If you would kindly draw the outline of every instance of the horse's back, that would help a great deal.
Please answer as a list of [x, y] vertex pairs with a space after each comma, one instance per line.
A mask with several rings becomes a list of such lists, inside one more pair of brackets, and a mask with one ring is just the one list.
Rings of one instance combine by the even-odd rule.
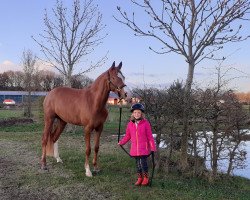
[[50, 91], [46, 97], [45, 96], [44, 105], [43, 103], [45, 114], [46, 112], [53, 113], [53, 112], [60, 117], [62, 117], [63, 113], [70, 113], [75, 111], [76, 110], [75, 106], [79, 103], [80, 91], [82, 90], [65, 87], [59, 87]]
[[74, 91], [75, 89], [64, 87], [57, 87], [59, 88], [55, 88], [49, 92], [47, 96], [45, 97], [44, 104], [45, 109], [48, 106], [50, 108], [54, 107], [56, 103], [63, 102], [67, 102], [74, 98], [76, 91]]
[[87, 89], [76, 89], [65, 87], [60, 87], [52, 90], [49, 93], [46, 97], [44, 101], [44, 111], [45, 115], [51, 116], [55, 116], [60, 118], [66, 122], [73, 123], [71, 124], [83, 125], [87, 124], [90, 120], [91, 116], [93, 116], [92, 111], [91, 104], [93, 103], [93, 99], [91, 99], [91, 95], [88, 91]]

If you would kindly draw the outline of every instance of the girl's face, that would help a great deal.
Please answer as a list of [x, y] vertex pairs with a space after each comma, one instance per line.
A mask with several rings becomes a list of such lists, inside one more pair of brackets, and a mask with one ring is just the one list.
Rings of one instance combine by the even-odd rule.
[[135, 119], [138, 119], [142, 117], [142, 111], [140, 110], [134, 110], [132, 114]]

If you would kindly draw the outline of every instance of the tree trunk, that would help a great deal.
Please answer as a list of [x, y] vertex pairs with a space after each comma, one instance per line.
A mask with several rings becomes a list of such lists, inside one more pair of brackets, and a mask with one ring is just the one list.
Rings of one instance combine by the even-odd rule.
[[[64, 76], [64, 84], [66, 87], [70, 87], [71, 89], [72, 85], [72, 80], [71, 82], [72, 78], [72, 72], [70, 69], [68, 72], [67, 70], [67, 75]], [[66, 132], [69, 133], [75, 133], [77, 128], [77, 125], [75, 125], [68, 123], [65, 129]]]
[[65, 81], [64, 85], [71, 88], [72, 87], [71, 82], [71, 75], [67, 75], [66, 77], [65, 75]]
[[186, 82], [184, 96], [184, 102], [183, 121], [183, 131], [181, 139], [181, 163], [180, 163], [182, 171], [186, 171], [186, 170], [188, 166], [187, 157], [188, 157], [187, 153], [188, 145], [189, 124], [189, 120], [190, 104], [191, 89], [193, 81], [194, 67], [195, 67], [194, 62], [190, 62], [192, 63], [189, 63], [189, 68], [187, 77]]
[[212, 174], [214, 179], [217, 173], [218, 163], [218, 158], [217, 143], [218, 135], [217, 131], [218, 133], [218, 127], [217, 122], [216, 120], [215, 125], [213, 132], [212, 145]]
[[232, 151], [231, 153], [230, 151], [229, 158], [229, 163], [227, 171], [227, 175], [230, 175], [231, 171], [232, 173], [233, 167], [233, 163], [235, 156], [235, 151], [237, 150], [240, 143], [241, 142], [237, 142], [237, 143], [234, 147]]
[[31, 90], [29, 86], [27, 91], [28, 91], [27, 99], [26, 97], [25, 100], [24, 113], [23, 113], [25, 117], [31, 118], [30, 117], [32, 116], [31, 111]]
[[29, 91], [28, 94], [28, 104], [27, 117], [29, 117], [30, 119], [31, 115], [31, 91]]

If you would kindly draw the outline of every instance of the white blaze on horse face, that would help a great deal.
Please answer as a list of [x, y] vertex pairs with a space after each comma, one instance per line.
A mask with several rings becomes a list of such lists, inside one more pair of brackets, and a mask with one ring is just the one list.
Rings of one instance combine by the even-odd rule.
[[117, 76], [122, 79], [123, 83], [125, 80], [125, 78], [121, 72], [120, 73], [119, 71]]

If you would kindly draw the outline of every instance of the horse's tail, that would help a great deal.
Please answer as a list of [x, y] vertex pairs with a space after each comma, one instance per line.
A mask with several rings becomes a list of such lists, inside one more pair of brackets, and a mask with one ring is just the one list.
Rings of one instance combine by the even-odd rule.
[[56, 158], [57, 162], [62, 162], [62, 161], [59, 156], [58, 143], [58, 138], [57, 138], [55, 143], [54, 140], [52, 138], [58, 130], [59, 128], [60, 130], [60, 120], [59, 122], [56, 118], [53, 124], [53, 128], [52, 131], [48, 136], [48, 140], [46, 148], [46, 155], [48, 156], [52, 156]]
[[[53, 156], [54, 158], [54, 150], [55, 152], [54, 145], [55, 144], [53, 140], [54, 139], [52, 139], [59, 125], [57, 119], [55, 119], [53, 123], [52, 129], [48, 136], [48, 141], [46, 147], [46, 155], [49, 156]], [[57, 146], [58, 148], [58, 145]], [[57, 150], [58, 152], [58, 149]]]

